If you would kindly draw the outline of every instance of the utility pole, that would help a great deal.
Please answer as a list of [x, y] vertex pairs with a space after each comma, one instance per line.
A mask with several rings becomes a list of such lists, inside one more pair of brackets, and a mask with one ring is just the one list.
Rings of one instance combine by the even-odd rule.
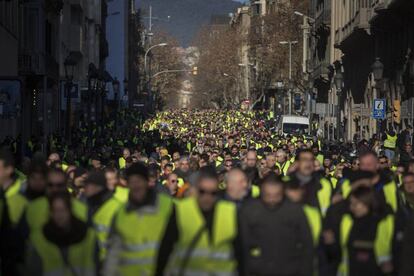
[[289, 86], [289, 115], [293, 114], [292, 113], [292, 91], [293, 87], [292, 82], [292, 45], [298, 43], [298, 41], [280, 41], [282, 42], [278, 42], [282, 45], [288, 45], [289, 47]]

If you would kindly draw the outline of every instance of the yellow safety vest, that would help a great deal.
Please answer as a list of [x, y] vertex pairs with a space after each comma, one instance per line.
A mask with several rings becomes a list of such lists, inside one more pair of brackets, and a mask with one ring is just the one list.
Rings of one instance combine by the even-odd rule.
[[331, 204], [332, 188], [331, 184], [328, 179], [322, 178], [321, 177], [320, 182], [322, 188], [318, 191], [317, 195], [320, 209], [322, 217], [325, 217], [327, 211]]
[[126, 159], [124, 157], [120, 157], [118, 161], [118, 164], [120, 169], [124, 169], [126, 166]]
[[105, 258], [107, 250], [107, 242], [110, 230], [111, 224], [116, 213], [123, 204], [114, 197], [107, 200], [97, 211], [92, 218], [93, 226], [95, 230], [97, 235], [97, 239], [99, 247], [99, 254], [101, 261]]
[[120, 254], [120, 261], [117, 275], [129, 276], [142, 275], [153, 275], [155, 271], [155, 266], [157, 254], [161, 241], [164, 235], [167, 224], [172, 211], [173, 203], [170, 197], [163, 194], [159, 194], [157, 199], [156, 210], [130, 211], [127, 210], [127, 203], [122, 207], [115, 217], [114, 229], [116, 233], [120, 235], [123, 245]]
[[9, 217], [11, 222], [13, 226], [16, 226], [19, 222], [20, 221], [29, 202], [25, 196], [20, 193], [17, 193], [9, 198], [7, 201], [8, 207]]
[[[41, 197], [31, 202], [27, 205], [25, 218], [30, 229], [32, 231], [38, 230], [42, 228], [48, 221], [50, 212], [49, 207], [49, 203], [47, 197]], [[85, 222], [87, 221], [87, 208], [85, 204], [80, 201], [76, 199], [72, 198], [71, 200], [72, 206], [72, 211], [74, 215], [79, 219]]]
[[[395, 213], [398, 209], [398, 202], [397, 185], [395, 181], [391, 181], [383, 186], [383, 191], [386, 203], [390, 205]], [[341, 189], [343, 198], [347, 198], [351, 192], [352, 190], [351, 184], [349, 180], [345, 180], [342, 184]]]
[[[236, 260], [235, 262], [232, 243], [237, 234], [237, 211], [234, 203], [223, 201], [219, 201], [216, 206], [214, 216], [214, 222], [211, 238], [209, 235], [206, 223], [195, 198], [191, 197], [178, 202], [176, 207], [177, 215], [177, 224], [180, 234], [179, 239], [169, 265], [170, 275], [178, 275], [182, 276], [187, 275], [234, 275], [236, 272]], [[190, 249], [191, 251], [184, 270], [182, 272], [182, 265]], [[191, 243], [195, 243], [193, 247]]]
[[387, 137], [385, 141], [384, 142], [384, 147], [390, 149], [394, 149], [396, 148], [397, 136], [397, 135], [392, 136], [388, 134], [386, 134], [386, 138]]
[[290, 168], [291, 163], [288, 159], [286, 162], [282, 164], [276, 163], [276, 165], [279, 169], [281, 174], [283, 174], [283, 176], [286, 176], [288, 172], [289, 166]]
[[[392, 215], [388, 215], [378, 223], [376, 235], [374, 242], [374, 248], [373, 248], [376, 260], [379, 265], [383, 262], [391, 260], [392, 252], [392, 244], [394, 233], [394, 218]], [[340, 243], [342, 250], [342, 261], [339, 266], [337, 275], [344, 276], [348, 276], [349, 274], [348, 247], [349, 236], [353, 226], [353, 220], [351, 214], [347, 214], [343, 216], [340, 225]]]
[[24, 179], [19, 177], [13, 182], [11, 186], [9, 186], [5, 192], [5, 198], [8, 199], [16, 194], [21, 190], [22, 184], [24, 181]]
[[115, 189], [114, 196], [117, 200], [123, 203], [126, 203], [128, 201], [129, 193], [129, 188], [120, 186], [117, 186]]
[[310, 228], [315, 247], [317, 247], [319, 243], [322, 227], [322, 218], [320, 213], [318, 209], [314, 207], [308, 205], [304, 205], [303, 208], [305, 214]]
[[252, 189], [251, 194], [252, 198], [259, 198], [261, 193], [260, 187], [258, 185], [252, 184]]
[[30, 238], [30, 244], [32, 247], [29, 251], [33, 250], [40, 257], [42, 264], [42, 275], [49, 275], [70, 276], [74, 275], [85, 276], [91, 276], [96, 275], [95, 262], [94, 258], [96, 245], [96, 239], [94, 231], [92, 229], [88, 229], [86, 236], [81, 242], [71, 245], [68, 249], [67, 262], [63, 259], [61, 251], [59, 247], [47, 240], [44, 236], [42, 231], [32, 231]]

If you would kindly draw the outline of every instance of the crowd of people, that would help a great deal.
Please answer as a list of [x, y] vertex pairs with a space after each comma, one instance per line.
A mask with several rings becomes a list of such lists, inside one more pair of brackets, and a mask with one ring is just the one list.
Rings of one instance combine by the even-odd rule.
[[60, 138], [50, 139], [47, 155], [43, 155], [33, 143], [19, 152], [11, 145], [0, 150], [0, 263], [2, 276], [17, 275], [178, 275], [274, 275], [278, 276], [333, 275], [414, 275], [414, 222], [412, 218], [414, 207], [414, 162], [411, 144], [411, 129], [404, 130], [398, 138], [396, 133], [386, 133], [384, 141], [356, 141], [347, 144], [331, 143], [310, 135], [281, 135], [276, 132], [273, 119], [262, 111], [171, 110], [162, 112], [143, 122], [136, 116], [123, 115], [122, 128], [110, 123], [103, 127], [74, 129], [70, 147]]

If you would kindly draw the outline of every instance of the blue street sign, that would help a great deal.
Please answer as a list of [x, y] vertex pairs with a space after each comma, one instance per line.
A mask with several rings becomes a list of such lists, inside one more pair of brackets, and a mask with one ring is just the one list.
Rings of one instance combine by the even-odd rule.
[[386, 117], [386, 100], [384, 99], [374, 99], [373, 110], [373, 118], [378, 120], [387, 118]]

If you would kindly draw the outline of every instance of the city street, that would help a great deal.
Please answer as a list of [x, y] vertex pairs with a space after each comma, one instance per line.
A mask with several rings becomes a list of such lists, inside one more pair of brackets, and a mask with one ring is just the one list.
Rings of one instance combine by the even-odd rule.
[[414, 0], [126, 0], [0, 0], [0, 276], [133, 276], [137, 275], [176, 276], [336, 276], [414, 276]]

